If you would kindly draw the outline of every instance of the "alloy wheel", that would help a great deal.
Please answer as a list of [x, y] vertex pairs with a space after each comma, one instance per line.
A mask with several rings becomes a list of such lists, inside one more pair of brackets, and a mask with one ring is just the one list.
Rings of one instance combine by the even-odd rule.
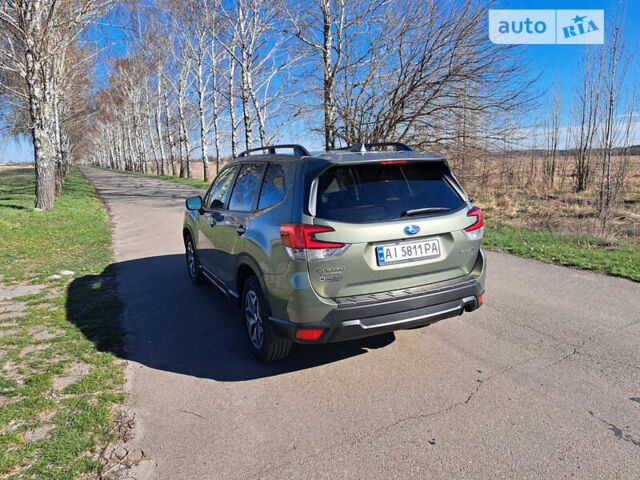
[[195, 253], [192, 241], [190, 239], [187, 243], [186, 251], [187, 259], [187, 264], [189, 272], [192, 278], [195, 278], [197, 274], [197, 270], [196, 259]]
[[251, 342], [256, 349], [261, 349], [263, 344], [263, 339], [264, 333], [260, 306], [258, 297], [252, 289], [246, 292], [245, 301], [245, 320]]

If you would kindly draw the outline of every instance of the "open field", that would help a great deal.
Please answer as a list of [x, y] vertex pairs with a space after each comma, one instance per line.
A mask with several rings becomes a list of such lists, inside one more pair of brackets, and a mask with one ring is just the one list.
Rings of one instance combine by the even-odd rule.
[[598, 172], [593, 173], [594, 177], [587, 191], [575, 193], [572, 160], [568, 157], [560, 157], [553, 185], [541, 172], [543, 166], [541, 158], [532, 159], [523, 154], [517, 157], [476, 159], [465, 162], [453, 160], [451, 166], [469, 194], [494, 221], [510, 225], [540, 228], [559, 233], [596, 236], [613, 247], [618, 243], [640, 244], [640, 157], [631, 157], [620, 200], [607, 226], [603, 229], [597, 214], [596, 200]]
[[34, 169], [0, 169], [0, 478], [52, 479], [94, 478], [99, 471], [104, 447], [115, 435], [117, 406], [123, 402], [124, 365], [115, 355], [122, 347], [122, 332], [117, 319], [121, 307], [116, 293], [114, 272], [110, 268], [110, 232], [106, 211], [77, 169], [71, 171], [53, 211], [44, 212], [33, 211]]
[[25, 163], [23, 164], [7, 165], [1, 164], [0, 167], [0, 172], [9, 170], [24, 169], [33, 169], [33, 164]]

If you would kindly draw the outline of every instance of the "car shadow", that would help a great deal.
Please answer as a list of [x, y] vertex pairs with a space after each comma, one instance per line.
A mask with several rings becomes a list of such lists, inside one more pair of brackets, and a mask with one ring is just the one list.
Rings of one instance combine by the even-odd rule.
[[[138, 259], [111, 264], [101, 275], [89, 275], [75, 279], [68, 288], [67, 303], [67, 319], [75, 325], [102, 350], [155, 369], [221, 381], [241, 381], [278, 375], [319, 366], [364, 354], [369, 350], [383, 347], [395, 341], [393, 333], [353, 341], [322, 345], [295, 345], [290, 356], [283, 360], [269, 364], [261, 364], [251, 354], [235, 301], [229, 299], [212, 285], [195, 286], [188, 280], [183, 255], [168, 255]], [[92, 317], [90, 306], [100, 302], [101, 296], [111, 288], [116, 288], [121, 302], [108, 308], [102, 305]]]

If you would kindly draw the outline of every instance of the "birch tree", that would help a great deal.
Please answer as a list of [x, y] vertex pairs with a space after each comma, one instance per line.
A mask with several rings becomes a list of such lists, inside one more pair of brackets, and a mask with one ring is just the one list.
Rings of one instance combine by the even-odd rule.
[[286, 31], [295, 37], [321, 67], [322, 75], [321, 81], [324, 143], [327, 150], [334, 149], [336, 145], [336, 122], [335, 84], [336, 78], [343, 69], [345, 47], [349, 43], [357, 40], [357, 33], [363, 25], [370, 21], [373, 15], [389, 2], [386, 0], [356, 0], [352, 1], [338, 0], [312, 0], [307, 4], [301, 5], [296, 2], [287, 2], [282, 6], [287, 24]]
[[[236, 100], [235, 89], [236, 73], [236, 63], [232, 54], [228, 52], [227, 57], [227, 87], [226, 96], [230, 120], [230, 134], [232, 157], [234, 158], [238, 156], [237, 129], [239, 125], [236, 119]], [[233, 35], [227, 47], [227, 48], [234, 51], [236, 47], [235, 37]]]
[[[265, 146], [270, 140], [278, 135], [286, 121], [288, 108], [287, 101], [293, 94], [292, 89], [293, 83], [289, 74], [300, 57], [300, 53], [294, 52], [288, 36], [282, 34], [279, 26], [281, 22], [281, 12], [277, 2], [269, 0], [237, 0], [232, 8], [226, 8], [220, 3], [221, 15], [225, 22], [226, 33], [219, 36], [219, 43], [228, 55], [237, 65], [240, 71], [240, 96], [246, 148], [251, 148], [253, 139], [253, 122], [257, 123], [260, 146]], [[278, 121], [273, 121], [276, 117], [283, 117]]]
[[[57, 155], [56, 114], [56, 88], [63, 83], [59, 77], [62, 70], [55, 65], [86, 28], [113, 6], [115, 0], [85, 0], [81, 2], [59, 2], [55, 0], [5, 0], [0, 5], [0, 31], [2, 50], [0, 63], [2, 70], [18, 75], [24, 83], [24, 96], [27, 100], [29, 116], [29, 127], [33, 143], [36, 178], [36, 194], [35, 209], [48, 210], [53, 208], [55, 195]], [[2, 85], [2, 89], [6, 91], [7, 85]]]

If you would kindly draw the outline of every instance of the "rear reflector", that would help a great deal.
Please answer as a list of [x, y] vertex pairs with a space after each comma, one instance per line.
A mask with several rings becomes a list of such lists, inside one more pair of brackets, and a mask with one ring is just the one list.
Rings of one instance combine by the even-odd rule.
[[315, 340], [319, 339], [322, 335], [325, 329], [298, 329], [296, 332], [296, 338], [303, 340]]
[[477, 301], [478, 307], [483, 304], [483, 299], [484, 295], [481, 295], [477, 297]]

